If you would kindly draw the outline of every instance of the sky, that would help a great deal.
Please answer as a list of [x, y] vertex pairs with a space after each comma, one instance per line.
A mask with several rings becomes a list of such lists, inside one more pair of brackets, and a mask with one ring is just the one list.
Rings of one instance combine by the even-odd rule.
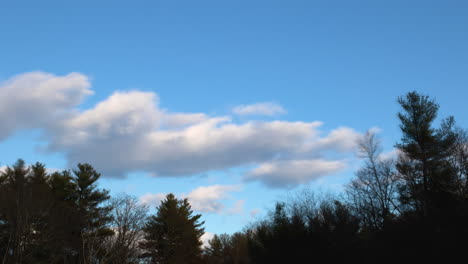
[[171, 192], [190, 201], [194, 210], [202, 214], [207, 234], [236, 232], [267, 213], [277, 200], [304, 188], [339, 193], [361, 165], [356, 153], [356, 140], [368, 130], [378, 131], [385, 152], [390, 154], [401, 135], [396, 115], [399, 110], [396, 98], [414, 90], [435, 98], [440, 105], [440, 118], [453, 115], [461, 127], [468, 127], [466, 100], [468, 96], [468, 1], [329, 1], [251, 1], [158, 1], [44, 1], [0, 1], [0, 166], [11, 165], [20, 157], [30, 164], [39, 161], [54, 169], [72, 169], [79, 163], [90, 162], [102, 175], [99, 187], [108, 189], [114, 194], [125, 192], [154, 208], [165, 194]]

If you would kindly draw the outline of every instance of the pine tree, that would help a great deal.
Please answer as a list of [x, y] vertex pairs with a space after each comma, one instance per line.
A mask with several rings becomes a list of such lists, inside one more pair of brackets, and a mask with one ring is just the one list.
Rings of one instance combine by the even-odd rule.
[[112, 219], [110, 214], [112, 208], [101, 205], [110, 198], [109, 191], [97, 189], [96, 182], [100, 178], [100, 174], [94, 170], [92, 166], [88, 164], [78, 164], [78, 169], [73, 171], [74, 175], [73, 182], [75, 186], [75, 190], [77, 210], [80, 217], [80, 225], [81, 241], [82, 247], [80, 251], [80, 262], [85, 263], [96, 263], [102, 250], [103, 242], [106, 237], [113, 235], [113, 231], [108, 228], [108, 224]]
[[45, 165], [41, 163], [38, 162], [36, 163], [30, 167], [31, 173], [28, 179], [28, 182], [32, 183], [30, 184], [41, 185], [46, 185], [48, 178], [48, 177]]
[[52, 239], [49, 243], [51, 250], [50, 255], [51, 259], [51, 263], [59, 262], [66, 263], [71, 262], [76, 263], [75, 259], [77, 259], [82, 248], [81, 233], [81, 222], [80, 215], [77, 209], [77, 202], [76, 186], [73, 181], [73, 177], [70, 171], [64, 170], [65, 171], [52, 173], [48, 180], [48, 183], [55, 201], [50, 219], [50, 224], [55, 230]]
[[440, 202], [446, 200], [455, 187], [455, 171], [449, 162], [449, 158], [455, 145], [456, 135], [453, 130], [454, 126], [454, 122], [453, 117], [448, 118], [443, 121], [440, 128], [434, 128], [433, 123], [437, 116], [439, 105], [427, 96], [421, 95], [416, 92], [410, 92], [404, 97], [398, 98], [398, 102], [402, 107], [404, 111], [399, 113], [398, 116], [401, 122], [400, 127], [403, 133], [402, 142], [396, 145], [402, 153], [397, 168], [404, 184], [400, 186], [400, 195], [402, 202], [418, 212], [421, 216], [426, 217], [429, 213], [435, 209], [440, 209]]
[[[398, 114], [403, 135], [401, 141], [397, 146], [401, 152], [397, 165], [398, 175], [401, 180], [399, 187], [399, 196], [404, 210], [399, 220], [397, 228], [387, 230], [385, 237], [387, 241], [398, 239], [404, 235], [406, 242], [394, 244], [392, 249], [396, 256], [412, 256], [418, 258], [420, 263], [425, 260], [450, 262], [445, 257], [450, 252], [461, 252], [466, 242], [460, 243], [455, 241], [467, 241], [463, 238], [467, 231], [466, 224], [468, 213], [467, 200], [459, 195], [457, 167], [451, 162], [455, 153], [457, 141], [457, 134], [453, 116], [443, 120], [440, 127], [434, 127], [434, 122], [437, 118], [439, 106], [433, 99], [415, 92], [411, 92], [397, 100], [404, 110]], [[435, 250], [429, 253], [428, 249]]]
[[232, 253], [231, 238], [228, 234], [224, 234], [218, 235], [215, 234], [213, 238], [208, 241], [208, 246], [205, 250], [205, 262], [212, 264], [225, 264], [232, 263]]
[[18, 160], [12, 167], [8, 167], [2, 174], [2, 183], [0, 183], [0, 242], [0, 247], [7, 250], [3, 255], [3, 262], [26, 263], [48, 263], [47, 258], [50, 229], [49, 219], [53, 203], [53, 198], [50, 192], [50, 187], [45, 183], [48, 177], [44, 165], [39, 163], [28, 167], [23, 160]]
[[10, 261], [16, 263], [20, 263], [24, 261], [24, 256], [30, 248], [27, 246], [28, 242], [26, 239], [29, 233], [28, 226], [28, 209], [25, 205], [25, 191], [26, 187], [25, 182], [29, 169], [25, 164], [24, 160], [19, 159], [12, 167], [7, 167], [2, 174], [3, 183], [0, 192], [0, 200], [1, 216], [0, 223], [5, 231], [3, 232], [7, 234], [3, 240], [6, 242], [4, 246], [5, 248], [3, 258], [4, 262]]
[[146, 251], [145, 256], [149, 258], [151, 263], [172, 264], [184, 264], [199, 263], [202, 251], [201, 247], [202, 243], [200, 239], [204, 232], [202, 226], [204, 222], [200, 220], [201, 214], [194, 215], [190, 205], [187, 199], [178, 199], [172, 194], [168, 194], [157, 208], [157, 213], [150, 217], [144, 229], [145, 235], [145, 241], [140, 246]]
[[208, 240], [208, 246], [204, 250], [204, 263], [209, 264], [246, 264], [251, 263], [248, 252], [248, 234], [238, 232], [231, 235], [225, 234], [217, 235], [215, 234], [212, 239]]

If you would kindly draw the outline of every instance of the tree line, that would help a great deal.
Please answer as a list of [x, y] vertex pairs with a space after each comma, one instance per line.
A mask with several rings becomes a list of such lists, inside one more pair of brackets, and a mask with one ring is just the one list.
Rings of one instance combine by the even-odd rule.
[[148, 215], [148, 207], [139, 203], [137, 198], [124, 194], [111, 198], [108, 190], [98, 189], [97, 184], [100, 175], [90, 164], [78, 164], [77, 168], [71, 171], [55, 172], [48, 174], [44, 164], [38, 163], [26, 167], [24, 160], [18, 160], [12, 167], [8, 167], [0, 175], [0, 260], [1, 264], [18, 263], [68, 263], [72, 264], [121, 263], [201, 263], [202, 245], [200, 238], [204, 234], [203, 223], [200, 219], [201, 215], [193, 215], [188, 199], [178, 199], [172, 194], [168, 194], [157, 208], [157, 214]]
[[75, 170], [49, 173], [41, 162], [28, 166], [20, 160], [0, 173], [0, 260], [2, 264], [13, 263], [160, 263], [175, 264], [190, 263], [224, 264], [341, 262], [354, 261], [365, 263], [392, 263], [404, 261], [450, 261], [462, 256], [467, 246], [468, 222], [468, 132], [457, 126], [453, 117], [444, 118], [439, 126], [435, 126], [439, 105], [430, 97], [413, 91], [396, 99], [401, 107], [398, 117], [402, 134], [401, 139], [396, 145], [396, 157], [382, 155], [380, 142], [375, 133], [368, 132], [358, 142], [360, 156], [365, 161], [341, 195], [319, 195], [309, 191], [300, 193], [290, 200], [277, 202], [266, 217], [233, 234], [217, 234], [208, 243], [208, 247], [202, 247], [201, 236], [205, 233], [200, 214], [194, 214], [187, 199], [179, 199], [169, 193], [153, 214], [149, 214], [149, 207], [139, 204], [136, 198], [123, 194], [111, 198], [107, 190], [99, 189], [96, 183], [100, 176], [90, 164], [79, 164]]

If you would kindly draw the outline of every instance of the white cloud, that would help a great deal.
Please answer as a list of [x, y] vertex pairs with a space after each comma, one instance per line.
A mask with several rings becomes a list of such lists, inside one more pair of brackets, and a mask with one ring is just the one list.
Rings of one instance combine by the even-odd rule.
[[306, 183], [323, 176], [335, 173], [345, 168], [346, 164], [344, 161], [332, 161], [320, 159], [313, 160], [295, 160], [277, 161], [262, 163], [261, 165], [254, 169], [246, 175], [246, 180], [259, 180], [268, 186], [276, 188], [284, 188], [293, 187], [297, 185]]
[[281, 106], [275, 103], [269, 102], [265, 102], [263, 103], [259, 103], [247, 105], [240, 105], [233, 108], [232, 112], [238, 115], [259, 115], [272, 116], [280, 114], [285, 114], [287, 111]]
[[0, 85], [0, 140], [6, 138], [19, 129], [43, 128], [48, 126], [58, 118], [62, 117], [74, 109], [77, 105], [81, 103], [84, 97], [93, 93], [89, 90], [90, 84], [88, 78], [80, 73], [73, 73], [63, 76], [57, 76], [52, 74], [40, 72], [33, 72], [18, 75], [8, 80]]
[[[71, 166], [81, 162], [89, 162], [106, 177], [123, 177], [130, 172], [145, 171], [158, 177], [188, 176], [199, 173], [242, 166], [260, 165], [249, 177], [263, 182], [270, 186], [280, 186], [271, 183], [276, 182], [299, 184], [334, 171], [330, 166], [344, 163], [338, 159], [327, 161], [321, 165], [329, 168], [326, 173], [323, 169], [306, 169], [307, 173], [295, 171], [290, 177], [279, 176], [278, 171], [287, 172], [282, 168], [289, 164], [295, 168], [301, 163], [291, 163], [291, 160], [316, 160], [328, 155], [353, 151], [359, 133], [349, 128], [344, 127], [333, 130], [327, 135], [322, 135], [320, 130], [321, 122], [251, 121], [240, 123], [233, 122], [230, 116], [209, 116], [203, 113], [174, 113], [159, 107], [159, 98], [156, 93], [138, 91], [116, 92], [90, 109], [77, 110], [77, 108], [86, 95], [90, 94], [88, 78], [76, 72], [61, 77], [45, 73], [28, 73], [17, 76], [6, 82], [0, 88], [0, 139], [4, 138], [21, 128], [42, 128], [48, 151], [63, 153]], [[280, 106], [268, 103], [238, 107], [238, 112], [271, 114], [282, 112]], [[271, 174], [264, 172], [268, 166], [272, 167]], [[9, 98], [7, 94], [16, 94]]]
[[88, 136], [99, 137], [104, 137], [110, 135], [126, 135], [151, 131], [156, 128], [160, 119], [160, 114], [157, 108], [158, 98], [154, 93], [148, 92], [133, 91], [129, 92], [116, 92], [106, 100], [97, 104], [93, 109], [87, 110], [74, 117], [67, 120], [64, 124], [66, 128], [74, 131], [78, 129], [78, 133], [84, 132], [90, 132]]
[[[224, 206], [221, 201], [229, 198], [229, 192], [241, 191], [241, 186], [237, 185], [214, 185], [210, 186], [205, 186], [199, 187], [195, 189], [185, 196], [189, 201], [193, 209], [200, 212], [207, 212], [220, 213], [224, 210]], [[237, 210], [240, 208], [236, 208]]]
[[[173, 114], [160, 112], [156, 106], [157, 97], [154, 93], [133, 91], [126, 93], [116, 93], [92, 109], [77, 114], [62, 122], [51, 131], [49, 150], [62, 152], [66, 154], [71, 165], [80, 162], [88, 162], [94, 164], [96, 168], [108, 175], [122, 176], [129, 171], [144, 170], [159, 176], [183, 176], [213, 170], [229, 168], [268, 160], [282, 153], [289, 153], [298, 151], [308, 139], [316, 133], [315, 129], [321, 123], [289, 122], [282, 121], [264, 122], [247, 122], [243, 124], [234, 124], [229, 117], [218, 117], [202, 118], [198, 115], [185, 115], [189, 118], [199, 119], [192, 124], [181, 128], [165, 129], [158, 126], [160, 119], [171, 119]], [[176, 114], [176, 119], [180, 119], [180, 114]]]
[[161, 202], [166, 196], [166, 194], [160, 193], [155, 194], [147, 193], [139, 198], [140, 203], [146, 205], [153, 207], [155, 207], [159, 206]]
[[317, 149], [338, 151], [347, 152], [352, 151], [356, 149], [358, 139], [360, 138], [361, 134], [350, 128], [345, 127], [341, 127], [331, 131], [326, 137], [321, 138], [316, 141], [312, 143], [312, 147]]
[[[197, 188], [186, 194], [180, 194], [179, 198], [187, 198], [191, 206], [194, 211], [209, 213], [222, 213], [226, 210], [222, 202], [222, 201], [230, 199], [230, 193], [240, 191], [242, 187], [239, 185], [213, 185], [209, 186], [202, 186]], [[153, 194], [149, 193], [140, 197], [140, 203], [154, 206], [158, 206], [162, 200], [166, 197], [166, 194], [162, 193]], [[234, 206], [234, 207], [229, 210], [230, 213], [238, 213], [242, 210], [244, 201], [241, 202], [237, 201]]]

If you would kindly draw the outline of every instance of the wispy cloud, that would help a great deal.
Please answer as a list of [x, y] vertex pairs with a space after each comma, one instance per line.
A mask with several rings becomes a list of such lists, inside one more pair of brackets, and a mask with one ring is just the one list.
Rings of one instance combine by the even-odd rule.
[[293, 187], [300, 184], [306, 183], [323, 176], [336, 173], [345, 168], [346, 164], [344, 161], [332, 161], [320, 159], [313, 159], [309, 160], [296, 160], [265, 162], [247, 174], [246, 180], [260, 180], [268, 186], [278, 188]]
[[259, 115], [272, 116], [281, 114], [285, 114], [287, 112], [282, 106], [275, 103], [269, 102], [262, 102], [264, 103], [259, 103], [247, 105], [240, 105], [233, 108], [233, 113], [239, 115]]

